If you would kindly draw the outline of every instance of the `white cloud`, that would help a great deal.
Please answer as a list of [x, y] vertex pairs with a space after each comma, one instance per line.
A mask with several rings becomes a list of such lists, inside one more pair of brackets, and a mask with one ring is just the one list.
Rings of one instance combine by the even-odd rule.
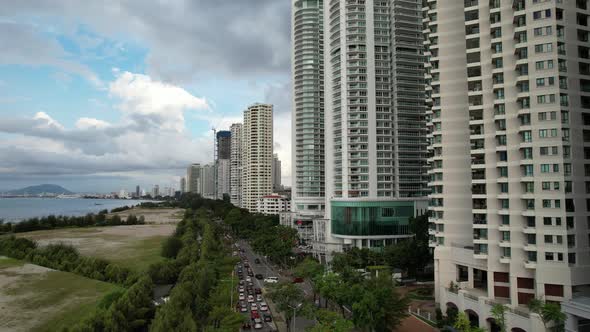
[[84, 117], [77, 120], [74, 128], [66, 128], [45, 112], [39, 112], [30, 118], [0, 118], [0, 132], [8, 136], [0, 142], [0, 179], [7, 179], [11, 176], [37, 176], [86, 175], [101, 176], [107, 174], [119, 176], [124, 173], [134, 177], [136, 173], [151, 174], [168, 174], [169, 178], [192, 162], [205, 162], [212, 159], [212, 137], [204, 136], [193, 138], [184, 130], [185, 125], [183, 113], [195, 110], [209, 112], [206, 100], [192, 95], [184, 89], [154, 80], [147, 76], [124, 72], [110, 86], [110, 92], [121, 112], [120, 122], [112, 123], [100, 119]]
[[117, 107], [126, 114], [145, 115], [157, 115], [162, 122], [162, 129], [171, 129], [181, 132], [184, 128], [184, 111], [189, 110], [208, 110], [209, 106], [205, 98], [198, 98], [181, 88], [170, 84], [152, 80], [149, 76], [140, 74], [135, 74], [128, 72], [124, 72], [117, 77], [117, 79], [109, 85], [110, 95], [121, 99], [121, 104]]
[[76, 127], [79, 129], [86, 129], [93, 128], [102, 129], [111, 126], [111, 124], [105, 121], [93, 118], [90, 118], [84, 117], [79, 119], [76, 123]]

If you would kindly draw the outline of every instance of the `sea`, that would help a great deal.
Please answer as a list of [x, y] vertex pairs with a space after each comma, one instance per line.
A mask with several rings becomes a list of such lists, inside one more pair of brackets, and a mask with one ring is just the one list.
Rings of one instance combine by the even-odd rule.
[[102, 210], [106, 209], [110, 210], [114, 208], [125, 206], [134, 206], [146, 201], [142, 200], [99, 199], [65, 198], [61, 199], [55, 198], [0, 198], [0, 220], [7, 222], [17, 222], [25, 219], [53, 215], [81, 216], [90, 213], [96, 213]]

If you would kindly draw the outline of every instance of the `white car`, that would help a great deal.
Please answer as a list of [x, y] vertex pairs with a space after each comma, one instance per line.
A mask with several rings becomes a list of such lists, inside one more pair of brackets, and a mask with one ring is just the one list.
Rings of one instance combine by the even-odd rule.
[[245, 300], [245, 296], [244, 293], [239, 293], [239, 300]]
[[265, 302], [261, 302], [260, 305], [260, 310], [265, 312], [268, 311], [268, 307], [266, 303]]
[[256, 297], [256, 301], [258, 302], [262, 302], [263, 300], [261, 295], [259, 294], [257, 294]]
[[253, 303], [254, 301], [254, 297], [252, 295], [248, 295], [247, 301], [250, 303]]
[[262, 320], [259, 318], [255, 318], [254, 321], [254, 329], [262, 329], [263, 327]]
[[251, 310], [258, 310], [258, 307], [256, 303], [252, 303], [251, 306]]
[[246, 282], [252, 282], [252, 281], [251, 277], [246, 277]]
[[267, 283], [278, 283], [278, 277], [268, 277], [264, 279], [264, 282]]

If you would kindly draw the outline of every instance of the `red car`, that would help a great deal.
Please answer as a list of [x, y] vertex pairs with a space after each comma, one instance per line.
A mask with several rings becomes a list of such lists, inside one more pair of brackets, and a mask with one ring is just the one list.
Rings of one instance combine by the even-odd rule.
[[251, 310], [251, 319], [253, 320], [257, 318], [260, 318], [260, 316], [257, 310]]
[[296, 277], [294, 278], [293, 279], [293, 283], [302, 283], [304, 282], [304, 278], [300, 277]]

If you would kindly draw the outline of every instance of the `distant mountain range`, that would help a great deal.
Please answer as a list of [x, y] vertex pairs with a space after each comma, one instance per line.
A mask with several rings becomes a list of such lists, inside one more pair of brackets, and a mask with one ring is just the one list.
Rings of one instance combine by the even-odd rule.
[[63, 194], [69, 195], [74, 193], [58, 185], [50, 184], [40, 184], [42, 185], [30, 186], [25, 188], [13, 190], [8, 191], [7, 193], [13, 195], [31, 195], [50, 194], [54, 194], [58, 195]]

